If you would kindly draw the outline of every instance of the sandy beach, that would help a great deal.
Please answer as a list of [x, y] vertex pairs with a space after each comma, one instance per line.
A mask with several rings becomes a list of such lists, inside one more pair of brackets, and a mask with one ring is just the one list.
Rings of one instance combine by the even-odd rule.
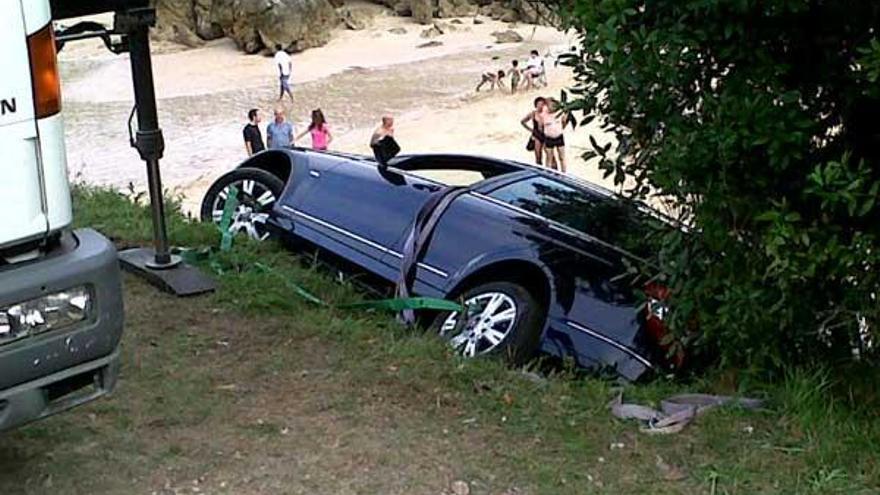
[[[367, 29], [356, 31], [339, 29], [326, 46], [293, 55], [294, 101], [280, 104], [300, 130], [306, 123], [311, 108], [322, 108], [334, 133], [333, 150], [368, 153], [368, 138], [382, 113], [395, 114], [397, 135], [405, 153], [430, 152], [462, 152], [530, 162], [534, 157], [524, 147], [529, 136], [519, 123], [537, 95], [556, 96], [572, 82], [568, 69], [554, 66], [553, 56], [572, 46], [574, 38], [551, 28], [521, 24], [514, 26], [484, 18], [476, 25], [472, 18], [442, 21], [448, 32], [427, 40], [419, 35], [426, 28], [375, 5], [362, 5], [373, 16]], [[271, 58], [241, 54], [230, 40], [219, 40], [188, 51], [165, 43], [155, 47], [153, 60], [161, 123], [167, 144], [162, 170], [165, 187], [183, 197], [185, 209], [194, 211], [211, 182], [246, 158], [241, 133], [248, 108], [261, 108], [267, 122], [277, 98], [276, 80]], [[104, 52], [98, 44], [86, 42], [66, 47], [61, 56], [69, 164], [72, 175], [85, 182], [124, 188], [145, 186], [145, 170], [135, 151], [128, 146], [126, 124], [132, 104], [128, 58]], [[552, 56], [547, 59], [549, 87], [512, 95], [501, 91], [473, 91], [483, 71], [505, 69], [515, 57], [523, 62], [532, 48]], [[570, 174], [610, 187], [593, 163], [586, 163], [578, 156], [588, 148], [591, 133], [603, 141], [600, 129], [587, 127], [566, 133]], [[514, 28], [525, 40], [521, 43], [497, 44], [490, 33]], [[429, 41], [440, 41], [440, 46], [418, 47]]]

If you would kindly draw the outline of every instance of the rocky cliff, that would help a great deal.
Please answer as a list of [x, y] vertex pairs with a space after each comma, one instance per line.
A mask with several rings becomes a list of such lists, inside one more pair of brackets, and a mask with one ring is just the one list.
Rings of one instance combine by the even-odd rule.
[[[197, 46], [208, 40], [226, 37], [233, 39], [241, 49], [248, 53], [270, 51], [277, 43], [290, 51], [299, 51], [324, 44], [329, 40], [330, 30], [343, 21], [350, 29], [360, 25], [351, 19], [351, 12], [344, 7], [344, 0], [155, 0], [159, 18], [155, 35], [159, 38], [191, 46]], [[434, 18], [473, 16], [479, 14], [508, 22], [518, 21], [542, 24], [552, 22], [552, 14], [543, 4], [527, 0], [370, 0], [395, 10], [398, 15], [411, 16], [418, 22], [429, 25]]]
[[329, 0], [155, 0], [159, 19], [156, 33], [158, 37], [191, 46], [196, 46], [205, 40], [211, 40], [226, 36], [234, 40], [241, 49], [249, 53], [255, 53], [279, 44], [291, 51], [300, 51], [307, 48], [323, 45], [329, 40], [330, 30], [339, 23], [339, 16]]

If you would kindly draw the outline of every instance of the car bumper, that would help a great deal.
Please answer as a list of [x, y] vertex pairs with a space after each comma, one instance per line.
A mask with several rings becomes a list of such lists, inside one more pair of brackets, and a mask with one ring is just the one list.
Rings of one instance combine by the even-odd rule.
[[114, 388], [119, 368], [119, 348], [123, 327], [123, 306], [120, 271], [115, 249], [109, 241], [95, 231], [84, 229], [67, 235], [61, 246], [44, 258], [0, 271], [0, 306], [5, 306], [81, 285], [89, 285], [93, 294], [94, 311], [90, 319], [65, 328], [34, 335], [0, 346], [0, 431], [8, 430], [28, 422], [54, 414], [105, 395]]

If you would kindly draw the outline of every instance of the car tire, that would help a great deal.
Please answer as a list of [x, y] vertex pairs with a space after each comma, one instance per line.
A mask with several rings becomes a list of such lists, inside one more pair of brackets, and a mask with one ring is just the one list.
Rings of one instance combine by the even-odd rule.
[[[467, 322], [458, 323], [458, 312], [445, 312], [438, 315], [431, 326], [431, 330], [449, 342], [459, 355], [466, 357], [474, 357], [482, 355], [498, 355], [515, 365], [522, 365], [535, 356], [538, 350], [545, 319], [545, 309], [530, 291], [518, 284], [507, 282], [491, 282], [474, 287], [463, 292], [459, 299], [467, 306], [470, 316]], [[494, 317], [496, 323], [486, 323]], [[493, 303], [496, 307], [490, 308]], [[511, 316], [510, 322], [506, 319]]]
[[276, 176], [261, 169], [243, 167], [232, 171], [222, 176], [212, 184], [206, 193], [201, 204], [200, 217], [205, 222], [220, 223], [226, 203], [226, 198], [231, 191], [231, 186], [236, 186], [239, 204], [231, 220], [229, 230], [236, 234], [243, 233], [256, 240], [266, 240], [270, 234], [266, 222], [268, 215], [284, 188], [284, 182]]

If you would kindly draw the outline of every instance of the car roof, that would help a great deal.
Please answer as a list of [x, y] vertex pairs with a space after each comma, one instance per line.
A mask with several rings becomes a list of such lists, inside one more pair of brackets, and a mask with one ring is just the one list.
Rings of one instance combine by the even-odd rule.
[[[450, 161], [457, 160], [470, 161], [476, 165], [472, 168], [464, 168], [471, 170], [479, 170], [477, 164], [488, 165], [496, 165], [497, 175], [505, 175], [521, 171], [526, 171], [566, 183], [571, 186], [610, 198], [615, 198], [619, 196], [612, 191], [597, 184], [537, 165], [506, 159], [473, 154], [445, 153], [415, 153], [411, 154], [398, 155], [389, 162], [389, 166], [403, 170], [407, 170], [406, 164], [417, 160], [434, 159], [441, 161]], [[373, 164], [377, 163], [373, 157], [361, 154], [335, 151], [321, 151], [297, 147], [292, 150], [306, 154], [323, 155], [330, 157], [346, 159], [358, 162]]]
[[[390, 161], [389, 166], [406, 171], [406, 162], [433, 158], [442, 161], [462, 160], [485, 165], [496, 165], [499, 173], [475, 184], [471, 187], [478, 188], [484, 184], [488, 185], [494, 182], [504, 183], [502, 179], [505, 175], [518, 174], [516, 181], [538, 176], [554, 180], [583, 191], [588, 194], [594, 194], [610, 200], [614, 200], [631, 204], [643, 213], [662, 221], [682, 228], [686, 228], [680, 221], [641, 201], [632, 200], [614, 192], [609, 189], [595, 183], [541, 166], [512, 160], [473, 154], [445, 153], [415, 153], [399, 155]], [[292, 150], [310, 154], [319, 155], [356, 162], [363, 164], [377, 165], [377, 161], [373, 157], [361, 154], [332, 151], [318, 151], [306, 148], [296, 148]], [[476, 166], [470, 170], [480, 170]], [[526, 175], [518, 172], [528, 172]]]

